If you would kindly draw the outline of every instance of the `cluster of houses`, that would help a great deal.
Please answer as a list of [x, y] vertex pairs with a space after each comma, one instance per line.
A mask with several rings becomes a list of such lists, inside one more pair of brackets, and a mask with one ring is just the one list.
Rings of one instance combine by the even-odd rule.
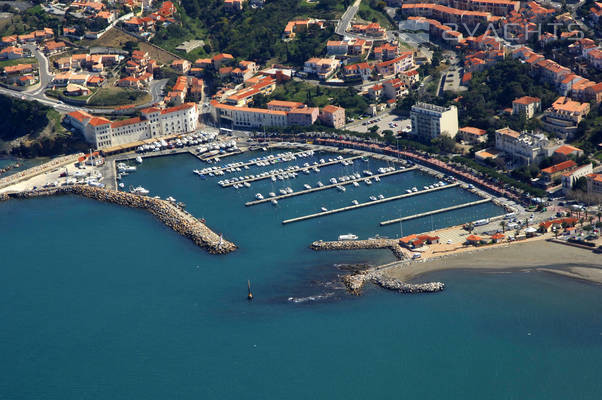
[[[153, 36], [158, 27], [165, 26], [176, 22], [174, 15], [177, 10], [174, 4], [170, 1], [166, 1], [161, 3], [157, 10], [143, 16], [134, 16], [122, 22], [123, 29], [136, 34], [148, 40]], [[151, 5], [147, 6], [149, 9]]]
[[3, 72], [1, 80], [8, 85], [16, 85], [22, 87], [26, 87], [34, 84], [38, 81], [36, 73], [37, 69], [37, 64], [25, 63], [3, 67]]
[[44, 49], [48, 54], [66, 46], [63, 42], [56, 42], [53, 40], [54, 36], [54, 31], [50, 28], [43, 28], [43, 29], [20, 35], [11, 35], [3, 36], [0, 41], [0, 60], [5, 59], [12, 60], [26, 57], [27, 53], [23, 48], [22, 45], [29, 44], [34, 44]]
[[299, 33], [304, 32], [315, 27], [318, 29], [325, 29], [325, 22], [326, 21], [312, 18], [307, 18], [305, 19], [293, 20], [288, 22], [284, 29], [283, 35], [283, 39], [293, 39]]
[[153, 79], [153, 73], [158, 67], [157, 60], [151, 59], [146, 51], [138, 50], [132, 51], [130, 59], [126, 61], [124, 68], [124, 74], [126, 75], [117, 81], [117, 86], [121, 87], [139, 89], [149, 84]]

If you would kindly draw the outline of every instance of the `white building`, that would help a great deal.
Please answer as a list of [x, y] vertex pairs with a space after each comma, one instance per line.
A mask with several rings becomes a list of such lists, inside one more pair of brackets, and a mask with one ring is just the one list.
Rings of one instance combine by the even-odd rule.
[[279, 127], [287, 127], [287, 111], [245, 107], [238, 107], [225, 104], [221, 104], [214, 100], [211, 104], [211, 110], [214, 120], [218, 121], [222, 120], [230, 123], [233, 127], [242, 128]]
[[495, 136], [495, 148], [511, 156], [514, 161], [520, 164], [524, 164], [529, 165], [542, 159], [550, 155], [550, 142], [544, 134], [540, 133], [524, 132], [520, 133], [508, 128], [503, 128], [496, 131]]
[[412, 106], [411, 111], [412, 133], [417, 136], [432, 139], [441, 135], [445, 135], [454, 138], [458, 131], [458, 115], [456, 106], [443, 107], [426, 103], [419, 102]]
[[567, 191], [572, 189], [576, 182], [579, 178], [586, 177], [593, 173], [593, 167], [591, 163], [577, 168], [572, 171], [562, 174], [561, 178], [563, 190]]
[[142, 140], [175, 134], [193, 132], [198, 128], [198, 110], [195, 103], [186, 103], [181, 105], [165, 109], [161, 109], [152, 107], [141, 110], [141, 116], [113, 122], [105, 118], [95, 117], [85, 112], [77, 111], [68, 114], [65, 119], [71, 126], [82, 133], [88, 142], [93, 143], [98, 150], [114, 146], [126, 144]]

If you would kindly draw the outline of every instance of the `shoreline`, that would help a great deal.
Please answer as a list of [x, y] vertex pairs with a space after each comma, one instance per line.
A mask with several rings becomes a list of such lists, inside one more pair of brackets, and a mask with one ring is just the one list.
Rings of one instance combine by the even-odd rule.
[[487, 272], [502, 271], [517, 271], [528, 269], [550, 273], [560, 276], [602, 284], [602, 257], [588, 250], [542, 240], [532, 241], [497, 247], [477, 249], [470, 251], [461, 252], [423, 261], [407, 263], [394, 263], [376, 268], [386, 276], [407, 282], [413, 281], [423, 275], [433, 272], [455, 270]]

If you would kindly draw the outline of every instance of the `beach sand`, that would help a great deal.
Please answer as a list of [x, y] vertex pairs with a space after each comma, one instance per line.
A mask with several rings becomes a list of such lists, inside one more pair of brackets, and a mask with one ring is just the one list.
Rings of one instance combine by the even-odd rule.
[[456, 254], [408, 264], [399, 263], [393, 264], [383, 269], [384, 274], [403, 281], [410, 281], [422, 274], [435, 271], [456, 269], [469, 270], [523, 269], [528, 268], [553, 273], [572, 278], [602, 283], [602, 255], [593, 253], [592, 251], [566, 245], [548, 242], [543, 240], [537, 240], [528, 242], [509, 245], [503, 247], [487, 248], [486, 247]]

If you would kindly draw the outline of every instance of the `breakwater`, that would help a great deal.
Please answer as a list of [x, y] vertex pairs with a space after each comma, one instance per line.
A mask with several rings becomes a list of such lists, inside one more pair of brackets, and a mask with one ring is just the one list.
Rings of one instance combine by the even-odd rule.
[[315, 241], [310, 246], [311, 250], [320, 251], [353, 250], [370, 249], [389, 249], [399, 260], [411, 256], [408, 250], [401, 247], [398, 239], [391, 239], [379, 238], [377, 239], [358, 240], [336, 241]]
[[362, 289], [366, 282], [369, 282], [388, 290], [396, 291], [400, 293], [429, 293], [438, 292], [444, 290], [445, 284], [441, 282], [435, 282], [419, 283], [415, 284], [403, 282], [399, 280], [385, 276], [381, 273], [377, 271], [367, 271], [343, 276], [342, 280], [349, 293], [356, 295], [360, 295]]
[[473, 206], [486, 203], [491, 201], [492, 199], [488, 198], [475, 201], [452, 206], [434, 210], [417, 214], [411, 215], [404, 217], [393, 219], [380, 222], [381, 226], [389, 225], [395, 223], [403, 222], [409, 220], [423, 217], [437, 214], [450, 211]]
[[113, 190], [80, 185], [30, 191], [0, 194], [0, 201], [12, 198], [21, 199], [68, 194], [78, 195], [99, 201], [135, 208], [145, 209], [170, 228], [193, 241], [197, 245], [205, 249], [212, 254], [227, 254], [237, 249], [236, 245], [226, 240], [206, 226], [204, 222], [196, 218], [169, 201]]

